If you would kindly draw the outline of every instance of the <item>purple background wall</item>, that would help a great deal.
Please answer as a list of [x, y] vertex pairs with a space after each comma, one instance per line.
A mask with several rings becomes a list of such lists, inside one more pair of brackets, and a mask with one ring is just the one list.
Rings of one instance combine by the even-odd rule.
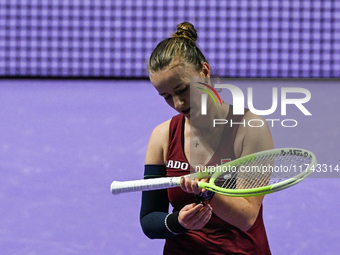
[[174, 32], [177, 24], [186, 21], [192, 22], [198, 31], [198, 44], [213, 67], [214, 73], [221, 77], [340, 77], [340, 45], [339, 20], [340, 2], [335, 0], [326, 0], [301, 1], [291, 0], [281, 1], [277, 0], [267, 1], [256, 0], [248, 1], [230, 0], [226, 1], [212, 0], [161, 1], [155, 0], [99, 0], [95, 1], [85, 0], [52, 1], [32, 0], [2, 0], [0, 6], [0, 76], [24, 76], [119, 77], [147, 77], [145, 64], [156, 44]]
[[[85, 254], [161, 254], [163, 241], [146, 239], [139, 227], [140, 192], [113, 196], [108, 189], [112, 180], [142, 179], [144, 156], [149, 136], [155, 126], [175, 114], [157, 94], [148, 81], [48, 80], [0, 80], [0, 254]], [[172, 1], [81, 1], [77, 0], [54, 3], [47, 1], [10, 0], [0, 2], [0, 77], [27, 77], [147, 77], [145, 61], [157, 43], [174, 31], [176, 24], [186, 20], [194, 23], [199, 35], [198, 43], [208, 59], [215, 74], [221, 77], [340, 77], [340, 46], [339, 21], [336, 16], [340, 9], [340, 3], [334, 0], [330, 1], [181, 1], [175, 6]], [[340, 246], [336, 238], [339, 234], [339, 181], [337, 173], [317, 175], [292, 188], [266, 197], [264, 204], [266, 226], [273, 254], [337, 254]], [[260, 109], [270, 108], [268, 97], [273, 86], [292, 86], [309, 88], [313, 97], [306, 107], [314, 115], [305, 118], [295, 107], [288, 107], [289, 117], [298, 120], [298, 126], [294, 128], [273, 127], [272, 131], [276, 147], [300, 147], [313, 150], [320, 164], [339, 165], [339, 81], [315, 80], [232, 80], [228, 82], [245, 89], [250, 86], [254, 87], [255, 105]], [[269, 117], [282, 119], [278, 111]]]
[[[145, 151], [150, 133], [156, 125], [177, 113], [166, 105], [148, 81], [142, 81], [20, 80], [1, 80], [0, 85], [0, 244], [1, 254], [68, 254], [141, 254], [150, 255], [162, 253], [163, 240], [148, 240], [143, 234], [139, 225], [140, 193], [123, 194], [118, 196], [110, 195], [110, 181], [138, 179], [142, 177]], [[278, 193], [266, 196], [264, 203], [264, 217], [272, 252], [277, 255], [296, 254], [338, 254], [340, 244], [337, 240], [340, 227], [338, 213], [340, 206], [338, 195], [340, 188], [338, 175], [328, 175], [329, 178], [310, 178], [291, 188]], [[305, 117], [293, 107], [288, 108], [286, 117], [298, 119], [299, 125], [294, 128], [273, 127], [272, 131], [276, 147], [300, 147], [312, 150], [321, 164], [339, 164], [339, 105], [338, 97], [340, 90], [339, 81], [314, 80], [298, 81], [250, 80], [231, 80], [230, 83], [242, 87], [252, 87], [261, 94], [254, 99], [267, 98], [273, 86], [304, 87], [310, 90], [312, 98], [305, 106], [314, 115]], [[257, 100], [254, 105], [264, 109], [270, 102]]]

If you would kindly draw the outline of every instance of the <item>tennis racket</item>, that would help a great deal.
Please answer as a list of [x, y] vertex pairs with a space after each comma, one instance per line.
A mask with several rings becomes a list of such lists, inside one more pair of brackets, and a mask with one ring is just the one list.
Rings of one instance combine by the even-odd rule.
[[[198, 182], [198, 187], [218, 193], [223, 195], [239, 197], [262, 195], [276, 192], [294, 185], [302, 181], [312, 173], [317, 163], [315, 155], [311, 152], [307, 150], [294, 148], [282, 148], [280, 149], [275, 149], [259, 152], [245, 156], [219, 166], [211, 167], [206, 167], [197, 172], [186, 175], [196, 179], [209, 178], [209, 182]], [[176, 187], [180, 186], [180, 181], [181, 177], [163, 177], [151, 179], [121, 182], [117, 181], [113, 181], [111, 185], [111, 190], [112, 194], [117, 194], [134, 191], [142, 191], [162, 189]]]

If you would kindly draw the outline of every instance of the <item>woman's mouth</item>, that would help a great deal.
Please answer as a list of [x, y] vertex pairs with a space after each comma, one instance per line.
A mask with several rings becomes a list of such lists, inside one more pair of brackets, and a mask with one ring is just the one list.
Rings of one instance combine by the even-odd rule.
[[186, 108], [182, 110], [181, 109], [181, 113], [185, 116], [188, 116], [190, 113], [190, 107], [189, 107], [187, 108]]

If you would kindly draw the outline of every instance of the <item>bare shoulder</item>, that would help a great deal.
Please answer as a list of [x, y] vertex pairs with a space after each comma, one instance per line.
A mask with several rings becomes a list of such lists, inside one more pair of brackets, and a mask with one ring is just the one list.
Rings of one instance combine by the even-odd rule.
[[150, 136], [145, 159], [145, 164], [165, 164], [165, 162], [167, 151], [169, 139], [169, 128], [171, 120], [171, 119], [162, 123], [155, 127]]
[[249, 111], [245, 115], [243, 119], [244, 121], [244, 125], [240, 125], [235, 140], [234, 148], [236, 157], [239, 157], [251, 154], [256, 152], [275, 148], [274, 147], [272, 137], [269, 127], [266, 121], [260, 116], [256, 115]]

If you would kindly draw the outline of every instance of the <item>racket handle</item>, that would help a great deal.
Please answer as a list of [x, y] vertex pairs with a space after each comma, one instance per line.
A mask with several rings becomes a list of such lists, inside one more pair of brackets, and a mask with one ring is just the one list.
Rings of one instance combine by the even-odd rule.
[[160, 178], [154, 178], [142, 180], [128, 181], [121, 182], [119, 181], [113, 181], [111, 185], [111, 192], [115, 195], [128, 192], [139, 191], [143, 191], [154, 190], [170, 188], [179, 186], [180, 181], [180, 177], [164, 177]]

